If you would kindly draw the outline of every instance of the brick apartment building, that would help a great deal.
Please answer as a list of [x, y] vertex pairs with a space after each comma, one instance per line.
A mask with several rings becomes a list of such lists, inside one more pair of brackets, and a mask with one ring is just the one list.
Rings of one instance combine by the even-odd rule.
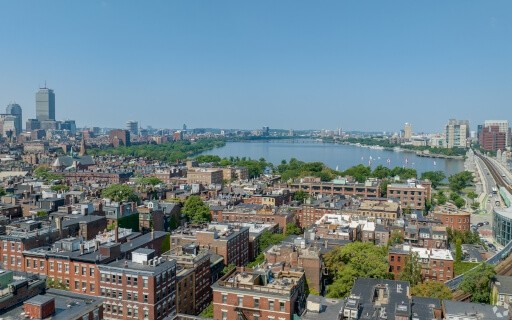
[[177, 283], [176, 287], [177, 291], [177, 313], [183, 314], [198, 315], [208, 306], [212, 299], [210, 263], [210, 253], [206, 250], [201, 250], [198, 245], [191, 244], [180, 247], [174, 247], [168, 252], [164, 254], [165, 258], [169, 260], [175, 260], [177, 264]]
[[176, 314], [176, 264], [174, 260], [168, 261], [160, 257], [155, 257], [155, 250], [139, 248], [133, 252], [131, 260], [124, 259], [104, 265], [99, 265], [99, 287], [100, 295], [105, 298], [104, 306], [105, 318], [112, 319], [124, 319], [137, 318], [159, 320], [167, 316]]
[[285, 207], [270, 209], [262, 205], [252, 204], [240, 204], [234, 207], [220, 206], [211, 206], [210, 211], [212, 215], [212, 221], [219, 222], [226, 222], [233, 223], [242, 222], [278, 224], [280, 231], [286, 232], [286, 224], [295, 222], [294, 213], [290, 208]]
[[380, 196], [380, 183], [377, 181], [368, 181], [364, 183], [357, 183], [349, 182], [343, 179], [333, 182], [321, 182], [318, 180], [307, 180], [303, 179], [302, 181], [294, 182], [290, 183], [290, 189], [295, 192], [296, 191], [302, 190], [310, 194], [316, 194], [333, 195], [337, 194], [349, 196], [354, 196], [366, 198], [375, 198]]
[[431, 182], [427, 180], [419, 181], [411, 179], [407, 183], [403, 184], [392, 184], [388, 185], [387, 194], [387, 198], [399, 200], [402, 208], [403, 209], [424, 210], [426, 202], [431, 200]]
[[201, 184], [207, 186], [213, 184], [219, 184], [219, 185], [223, 184], [223, 171], [219, 169], [212, 169], [199, 168], [195, 169], [189, 169], [187, 172], [187, 183], [192, 184]]
[[344, 209], [349, 206], [350, 202], [351, 201], [342, 195], [337, 195], [333, 196], [326, 196], [320, 197], [316, 199], [311, 200], [307, 200], [306, 203], [302, 204], [296, 212], [295, 216], [298, 224], [302, 228], [306, 228], [313, 224], [320, 219], [326, 214], [339, 214]]
[[247, 319], [247, 320], [280, 319], [290, 320], [296, 318], [294, 315], [300, 315], [305, 308], [306, 300], [306, 294], [304, 290], [305, 280], [304, 272], [282, 271], [275, 273], [268, 269], [255, 269], [237, 268], [220, 279], [216, 283], [212, 285], [213, 295], [214, 319], [224, 320]]
[[184, 246], [188, 244], [197, 244], [201, 248], [207, 249], [223, 257], [225, 265], [233, 264], [237, 266], [245, 266], [249, 261], [249, 227], [240, 227], [228, 224], [217, 224], [213, 223], [206, 226], [200, 226], [197, 228], [177, 228], [171, 235], [171, 247], [178, 246]]
[[451, 228], [453, 230], [466, 231], [470, 231], [471, 221], [471, 213], [467, 211], [458, 209], [457, 207], [451, 204], [447, 204], [443, 206], [436, 206], [433, 212], [435, 218], [441, 221], [443, 226]]
[[128, 130], [118, 129], [114, 129], [116, 130], [111, 130], [109, 133], [109, 140], [111, 144], [115, 147], [124, 146], [131, 146], [130, 133]]
[[387, 223], [391, 223], [401, 216], [401, 210], [400, 205], [398, 201], [394, 201], [390, 199], [376, 198], [378, 199], [366, 199], [362, 200], [359, 207], [356, 211], [356, 214], [362, 217], [370, 217], [380, 219]]
[[417, 253], [422, 268], [421, 273], [424, 280], [444, 282], [453, 278], [454, 276], [454, 260], [449, 250], [443, 249], [435, 249], [415, 248], [408, 245], [398, 245], [389, 249], [388, 258], [388, 262], [390, 267], [389, 271], [395, 275], [395, 278], [398, 278], [400, 274], [404, 269], [406, 261], [410, 254]]

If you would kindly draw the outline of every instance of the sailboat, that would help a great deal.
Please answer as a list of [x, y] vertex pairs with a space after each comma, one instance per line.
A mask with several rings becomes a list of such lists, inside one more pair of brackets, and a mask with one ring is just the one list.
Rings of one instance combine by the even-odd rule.
[[337, 165], [335, 170], [338, 171], [339, 171], [339, 169], [338, 165]]
[[437, 165], [435, 159], [433, 162], [434, 166], [436, 166]]

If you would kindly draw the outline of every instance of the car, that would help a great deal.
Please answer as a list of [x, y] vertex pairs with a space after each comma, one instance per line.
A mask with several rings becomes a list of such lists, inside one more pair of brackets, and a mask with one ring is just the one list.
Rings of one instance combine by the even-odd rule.
[[477, 222], [477, 227], [481, 227], [485, 224], [483, 222], [479, 222], [478, 224]]
[[485, 225], [489, 225], [489, 221], [485, 221], [484, 224]]

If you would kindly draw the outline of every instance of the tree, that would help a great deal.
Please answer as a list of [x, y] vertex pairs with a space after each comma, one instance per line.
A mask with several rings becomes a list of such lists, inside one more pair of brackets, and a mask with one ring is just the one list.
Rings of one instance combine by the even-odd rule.
[[266, 230], [264, 231], [263, 231], [260, 237], [259, 244], [259, 251], [262, 252], [268, 248], [269, 246], [274, 245], [279, 243], [285, 239], [285, 235], [278, 233], [273, 233], [267, 230]]
[[489, 303], [490, 299], [491, 289], [491, 281], [496, 274], [495, 270], [493, 266], [483, 262], [475, 268], [465, 273], [464, 279], [460, 285], [460, 289], [464, 292], [472, 295], [471, 301], [474, 302], [485, 303]]
[[380, 184], [380, 196], [383, 197], [387, 197], [387, 191], [389, 183], [388, 179], [383, 179]]
[[0, 196], [2, 196], [6, 195], [6, 192], [4, 188], [2, 187], [0, 187]]
[[136, 202], [138, 201], [138, 197], [135, 193], [134, 190], [127, 185], [121, 184], [112, 184], [102, 191], [102, 198], [108, 198], [112, 200], [112, 201], [121, 202], [123, 201]]
[[286, 236], [293, 235], [301, 235], [302, 233], [301, 227], [300, 229], [295, 223], [291, 222], [286, 225], [286, 230], [285, 234]]
[[391, 170], [388, 168], [382, 165], [378, 165], [374, 170], [373, 169], [372, 176], [376, 178], [382, 179], [386, 178], [390, 176]]
[[335, 298], [345, 297], [349, 294], [355, 278], [362, 277], [384, 279], [392, 279], [392, 274], [388, 273], [387, 251], [385, 247], [380, 247], [368, 242], [353, 242], [342, 247], [338, 247], [325, 255], [324, 261], [329, 273], [332, 278], [333, 282], [328, 288], [327, 296]]
[[209, 302], [211, 303], [201, 312], [200, 316], [204, 318], [214, 318], [213, 302]]
[[461, 262], [462, 260], [462, 242], [461, 238], [457, 238], [456, 241], [456, 247], [455, 258], [455, 262]]
[[449, 184], [449, 188], [454, 192], [460, 193], [459, 192], [463, 189], [470, 185], [473, 180], [473, 177], [471, 172], [467, 171], [463, 171], [463, 172], [456, 174], [453, 175], [448, 178]]
[[59, 174], [52, 172], [50, 168], [48, 166], [42, 165], [33, 170], [33, 176], [39, 179], [41, 179], [47, 182], [50, 182], [56, 180], [62, 180], [63, 176]]
[[298, 190], [300, 191], [296, 191], [293, 196], [293, 200], [298, 201], [302, 203], [302, 202], [309, 197], [308, 193], [303, 190]]
[[411, 293], [413, 296], [433, 298], [440, 299], [448, 299], [448, 300], [452, 299], [452, 293], [450, 289], [444, 283], [433, 281], [423, 283], [419, 283], [416, 285], [411, 287]]
[[391, 233], [389, 240], [389, 246], [393, 246], [397, 244], [402, 244], [404, 241], [404, 237], [402, 233], [397, 229], [394, 229]]
[[442, 205], [446, 204], [447, 200], [448, 200], [445, 194], [441, 191], [440, 191], [436, 194], [435, 198], [438, 205]]
[[414, 252], [406, 256], [404, 268], [400, 276], [400, 280], [405, 281], [409, 281], [412, 287], [414, 286], [422, 281], [421, 269], [421, 265], [418, 253]]
[[230, 263], [230, 264], [224, 267], [221, 273], [221, 275], [225, 275], [232, 271], [232, 270], [236, 268], [236, 265], [232, 263]]
[[445, 173], [442, 171], [426, 171], [421, 174], [421, 179], [423, 180], [427, 179], [431, 181], [432, 185], [433, 188], [436, 189], [446, 177]]
[[211, 221], [211, 215], [209, 207], [202, 201], [200, 197], [196, 195], [193, 195], [188, 197], [182, 209], [182, 213], [186, 215], [189, 220], [194, 223], [207, 222]]
[[343, 172], [343, 175], [347, 176], [351, 176], [355, 178], [358, 182], [365, 182], [371, 175], [371, 169], [369, 166], [365, 166], [361, 164], [356, 166], [355, 166], [348, 169]]
[[475, 192], [471, 191], [467, 193], [467, 197], [472, 200], [474, 201], [474, 198], [475, 200], [478, 196]]
[[464, 207], [465, 203], [465, 200], [462, 198], [461, 197], [457, 198], [454, 202], [455, 206], [460, 209], [460, 208]]

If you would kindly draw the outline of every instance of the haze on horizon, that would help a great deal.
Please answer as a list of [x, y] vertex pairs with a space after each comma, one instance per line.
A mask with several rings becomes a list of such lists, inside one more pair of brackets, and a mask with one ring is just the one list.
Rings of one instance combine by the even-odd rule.
[[401, 129], [406, 121], [412, 123], [415, 132], [440, 132], [449, 118], [469, 119], [472, 131], [486, 119], [510, 119], [512, 93], [512, 2], [504, 0], [494, 1], [314, 1], [164, 1], [44, 1], [0, 1], [0, 75], [0, 110], [14, 100], [23, 107], [23, 122], [35, 115], [35, 91], [46, 82], [56, 93], [56, 114], [58, 119], [75, 119], [80, 126], [123, 127], [127, 120], [137, 120], [144, 126], [179, 128], [185, 122], [189, 127], [256, 128], [260, 127], [305, 129], [316, 128], [373, 131]]

